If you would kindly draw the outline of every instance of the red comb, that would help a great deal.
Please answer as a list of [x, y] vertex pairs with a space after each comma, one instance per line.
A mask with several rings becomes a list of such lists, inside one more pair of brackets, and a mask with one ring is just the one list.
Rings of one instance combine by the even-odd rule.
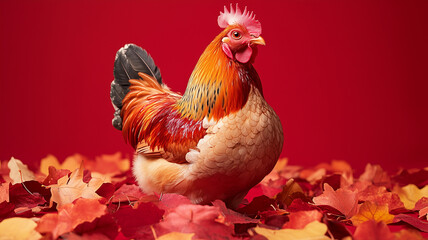
[[255, 18], [255, 14], [252, 12], [247, 11], [247, 6], [242, 13], [237, 3], [236, 6], [236, 10], [234, 10], [232, 4], [230, 4], [230, 10], [229, 12], [225, 5], [224, 10], [224, 12], [220, 12], [220, 14], [218, 18], [218, 24], [221, 28], [225, 28], [229, 25], [236, 24], [240, 24], [246, 27], [250, 34], [255, 35], [257, 38], [261, 33], [261, 23], [257, 20]]

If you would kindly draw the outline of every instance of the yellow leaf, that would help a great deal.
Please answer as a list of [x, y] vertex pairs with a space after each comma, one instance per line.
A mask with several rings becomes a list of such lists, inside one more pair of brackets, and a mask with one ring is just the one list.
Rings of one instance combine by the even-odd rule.
[[280, 159], [279, 159], [273, 169], [273, 170], [278, 172], [284, 169], [288, 162], [288, 159], [286, 158], [282, 158]]
[[327, 240], [331, 239], [324, 235], [327, 233], [327, 227], [325, 224], [315, 221], [308, 224], [302, 229], [286, 229], [274, 230], [258, 227], [254, 228], [255, 232], [265, 237], [269, 240], [300, 240], [298, 239], [305, 240]]
[[8, 168], [10, 169], [9, 176], [12, 180], [12, 184], [21, 183], [27, 181], [34, 180], [35, 178], [34, 173], [28, 169], [27, 165], [24, 164], [19, 160], [12, 157], [9, 161], [8, 164]]
[[35, 229], [37, 225], [33, 220], [26, 218], [13, 217], [15, 218], [10, 218], [3, 220], [0, 224], [0, 239], [21, 240], [36, 240], [42, 237]]
[[378, 205], [369, 201], [366, 201], [361, 205], [359, 210], [358, 213], [351, 218], [352, 223], [356, 226], [357, 226], [362, 223], [371, 220], [375, 220], [373, 221], [379, 222], [381, 221], [385, 223], [385, 224], [392, 223], [394, 218], [394, 215], [389, 214], [388, 206], [386, 205]]
[[41, 160], [40, 168], [40, 172], [46, 175], [49, 175], [49, 166], [52, 166], [56, 168], [56, 169], [60, 169], [61, 165], [56, 157], [52, 155], [49, 155], [47, 156]]
[[195, 234], [193, 233], [186, 233], [173, 232], [166, 234], [161, 236], [161, 237], [155, 239], [158, 240], [191, 240], [192, 238]]
[[401, 188], [397, 186], [394, 187], [393, 192], [397, 193], [400, 198], [401, 201], [403, 202], [406, 209], [413, 210], [415, 207], [416, 202], [420, 200], [423, 197], [428, 197], [428, 185], [421, 189], [419, 189], [416, 185], [412, 184], [410, 184], [403, 187]]
[[57, 184], [50, 186], [52, 195], [51, 200], [52, 201], [57, 203], [57, 208], [58, 208], [65, 204], [72, 203], [76, 199], [80, 197], [88, 199], [96, 199], [101, 197], [97, 194], [96, 195], [96, 190], [102, 185], [104, 181], [98, 178], [93, 178], [87, 183], [83, 182], [83, 163], [80, 167], [71, 173], [70, 177], [66, 176], [59, 179]]

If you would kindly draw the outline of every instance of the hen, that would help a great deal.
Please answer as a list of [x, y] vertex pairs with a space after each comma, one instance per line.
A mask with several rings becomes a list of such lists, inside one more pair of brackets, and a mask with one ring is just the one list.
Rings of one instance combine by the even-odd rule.
[[218, 17], [218, 25], [224, 29], [205, 49], [191, 75], [184, 95], [173, 92], [163, 83], [160, 71], [146, 51], [132, 44], [127, 44], [117, 52], [114, 67], [114, 79], [111, 85], [111, 99], [116, 111], [112, 124], [123, 132], [123, 136], [137, 151], [133, 164], [133, 172], [140, 187], [147, 193], [177, 193], [187, 196], [194, 203], [206, 204], [216, 199], [221, 199], [231, 208], [237, 207], [249, 190], [259, 182], [272, 170], [281, 152], [283, 144], [283, 135], [281, 123], [277, 115], [264, 99], [260, 79], [252, 64], [256, 55], [258, 45], [266, 45], [261, 35], [261, 25], [252, 12], [240, 10], [238, 6], [234, 10], [231, 4], [230, 11], [225, 7]]

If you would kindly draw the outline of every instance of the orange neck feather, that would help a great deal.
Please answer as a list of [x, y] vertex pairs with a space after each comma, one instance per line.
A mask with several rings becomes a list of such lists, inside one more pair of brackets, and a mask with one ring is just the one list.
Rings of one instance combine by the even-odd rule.
[[252, 86], [256, 87], [262, 94], [261, 84], [258, 74], [250, 63], [244, 64], [229, 59], [223, 51], [221, 46], [223, 38], [230, 29], [228, 27], [210, 43], [201, 56], [191, 76], [185, 92], [183, 96], [177, 103], [176, 108], [184, 117], [196, 120], [201, 120], [205, 117], [216, 120], [228, 115], [241, 109], [245, 104]]

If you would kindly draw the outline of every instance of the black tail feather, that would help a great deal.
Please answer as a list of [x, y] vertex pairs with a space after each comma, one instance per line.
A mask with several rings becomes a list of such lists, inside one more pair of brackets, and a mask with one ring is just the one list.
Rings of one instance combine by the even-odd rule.
[[114, 117], [112, 123], [114, 127], [120, 130], [122, 129], [122, 120], [120, 116], [120, 111], [122, 107], [122, 101], [123, 99], [129, 91], [129, 79], [139, 79], [138, 73], [141, 72], [149, 75], [153, 77], [162, 85], [162, 79], [160, 71], [149, 54], [143, 49], [133, 44], [128, 44], [118, 50], [114, 65], [114, 79], [111, 84], [110, 98], [115, 108]]

